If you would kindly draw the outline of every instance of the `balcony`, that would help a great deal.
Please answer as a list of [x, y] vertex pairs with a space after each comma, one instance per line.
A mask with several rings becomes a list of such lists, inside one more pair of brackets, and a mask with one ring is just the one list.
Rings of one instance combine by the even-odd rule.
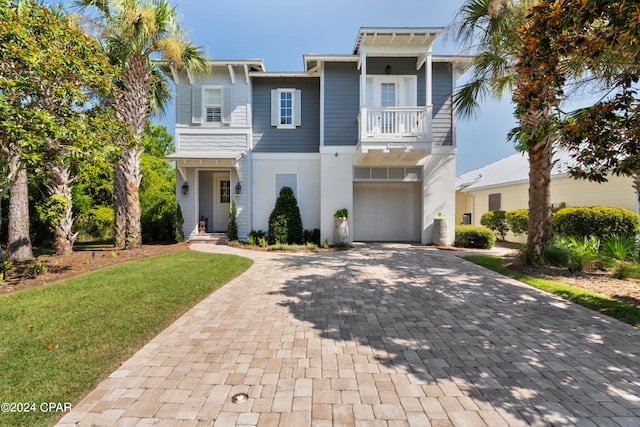
[[428, 107], [403, 107], [375, 108], [363, 107], [359, 118], [360, 128], [360, 142], [368, 141], [409, 142], [431, 142], [431, 115]]
[[432, 134], [432, 123], [430, 107], [400, 107], [378, 108], [362, 107], [359, 119], [359, 141], [357, 150], [360, 164], [413, 164], [428, 155], [431, 150]]

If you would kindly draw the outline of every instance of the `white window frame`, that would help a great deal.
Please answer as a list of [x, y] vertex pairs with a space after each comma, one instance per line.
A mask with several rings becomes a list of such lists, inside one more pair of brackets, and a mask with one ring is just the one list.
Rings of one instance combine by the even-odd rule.
[[[203, 119], [203, 123], [210, 124], [222, 124], [223, 112], [223, 102], [224, 92], [222, 87], [218, 86], [207, 86], [203, 88], [202, 105]], [[206, 101], [208, 91], [218, 91], [220, 98], [220, 104], [207, 104]], [[219, 108], [219, 120], [208, 120], [209, 116], [208, 112], [208, 108]]]
[[[294, 129], [301, 126], [301, 91], [293, 88], [280, 88], [272, 90], [271, 97], [272, 95], [271, 104], [271, 125], [279, 129]], [[282, 94], [290, 94], [291, 98], [291, 123], [282, 123], [282, 114], [281, 116], [282, 108]]]

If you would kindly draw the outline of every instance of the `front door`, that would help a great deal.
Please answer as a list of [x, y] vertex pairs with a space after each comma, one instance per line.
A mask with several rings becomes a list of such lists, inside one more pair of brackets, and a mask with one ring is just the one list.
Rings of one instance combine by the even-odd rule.
[[229, 174], [214, 174], [214, 231], [219, 232], [226, 232], [227, 230], [231, 199], [231, 183]]

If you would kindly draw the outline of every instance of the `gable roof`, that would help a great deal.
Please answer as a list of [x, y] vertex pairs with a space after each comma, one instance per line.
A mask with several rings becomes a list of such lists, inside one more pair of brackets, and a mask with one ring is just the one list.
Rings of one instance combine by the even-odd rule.
[[[527, 153], [519, 152], [482, 167], [457, 176], [455, 190], [467, 191], [514, 183], [522, 183], [528, 181], [529, 171], [529, 162]], [[554, 162], [551, 173], [551, 177], [558, 176], [566, 176], [569, 168], [577, 164], [567, 151], [562, 149], [556, 149], [554, 153]]]

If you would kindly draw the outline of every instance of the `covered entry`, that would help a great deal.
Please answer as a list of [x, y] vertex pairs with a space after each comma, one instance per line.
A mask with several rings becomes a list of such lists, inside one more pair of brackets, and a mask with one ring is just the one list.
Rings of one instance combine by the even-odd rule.
[[421, 168], [379, 168], [357, 167], [354, 174], [353, 195], [353, 240], [358, 241], [421, 241], [421, 223], [422, 201]]
[[231, 198], [231, 180], [229, 171], [222, 171], [200, 170], [198, 176], [199, 202], [199, 218], [205, 221], [206, 232], [226, 232], [227, 230]]

